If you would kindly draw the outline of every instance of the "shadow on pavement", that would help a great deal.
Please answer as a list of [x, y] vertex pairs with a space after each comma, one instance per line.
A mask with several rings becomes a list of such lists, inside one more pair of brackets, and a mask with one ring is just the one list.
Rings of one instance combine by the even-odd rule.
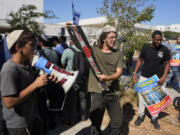
[[121, 132], [122, 130], [121, 135], [128, 135], [129, 133], [129, 124], [130, 122], [133, 118], [135, 114], [135, 110], [133, 109], [133, 105], [132, 104], [128, 102], [129, 103], [124, 104], [122, 108], [123, 112], [124, 119], [122, 125], [121, 130]]
[[[128, 135], [129, 131], [129, 124], [130, 122], [133, 118], [135, 114], [135, 109], [134, 111], [133, 106], [131, 103], [127, 103], [123, 105], [122, 109], [124, 118], [121, 129], [122, 131], [121, 135]], [[90, 127], [87, 127], [79, 131], [76, 135], [90, 135]], [[107, 126], [102, 132], [103, 135], [109, 135], [110, 127], [111, 126]]]

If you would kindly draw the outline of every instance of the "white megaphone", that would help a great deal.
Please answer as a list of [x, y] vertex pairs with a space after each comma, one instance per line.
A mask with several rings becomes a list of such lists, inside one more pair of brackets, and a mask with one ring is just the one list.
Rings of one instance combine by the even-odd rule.
[[64, 69], [60, 68], [54, 64], [49, 61], [45, 58], [37, 54], [35, 55], [34, 56], [34, 57], [32, 61], [32, 66], [36, 67], [37, 69], [42, 70], [47, 74], [52, 74], [56, 77], [57, 77], [58, 80], [61, 86], [63, 87], [65, 94], [68, 92], [74, 83], [78, 75], [79, 71], [67, 71]]

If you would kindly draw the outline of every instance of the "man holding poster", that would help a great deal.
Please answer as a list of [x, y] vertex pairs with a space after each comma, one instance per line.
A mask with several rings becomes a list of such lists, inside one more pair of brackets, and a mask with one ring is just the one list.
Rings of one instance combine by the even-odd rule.
[[[142, 48], [139, 58], [136, 65], [135, 69], [133, 73], [133, 82], [137, 82], [137, 77], [136, 73], [137, 73], [142, 63], [143, 63], [141, 75], [139, 81], [140, 82], [142, 82], [155, 75], [159, 78], [158, 83], [160, 85], [162, 85], [164, 83], [169, 70], [170, 62], [170, 53], [168, 49], [164, 46], [161, 44], [162, 40], [162, 32], [160, 31], [154, 31], [152, 34], [152, 43], [144, 45]], [[135, 125], [138, 126], [142, 123], [145, 117], [145, 105], [141, 95], [139, 95], [139, 97], [138, 112], [139, 116], [135, 122]], [[156, 129], [160, 129], [160, 125], [159, 125], [157, 120], [158, 118], [158, 114], [156, 114], [152, 116], [151, 122]]]
[[177, 39], [176, 44], [173, 44], [171, 47], [171, 58], [170, 63], [171, 69], [173, 73], [173, 77], [172, 78], [167, 84], [169, 86], [173, 88], [178, 92], [180, 93], [179, 79], [178, 79], [180, 75], [180, 36], [178, 36]]

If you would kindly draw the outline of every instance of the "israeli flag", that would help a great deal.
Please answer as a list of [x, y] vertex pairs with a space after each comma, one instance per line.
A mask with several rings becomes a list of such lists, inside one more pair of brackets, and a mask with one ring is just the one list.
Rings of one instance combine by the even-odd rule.
[[8, 47], [7, 46], [6, 38], [4, 38], [3, 41], [4, 49], [5, 61], [9, 60], [12, 56], [9, 51]]
[[73, 24], [75, 25], [79, 25], [80, 13], [81, 12], [79, 12], [74, 9], [74, 4], [72, 2], [72, 6], [73, 18]]

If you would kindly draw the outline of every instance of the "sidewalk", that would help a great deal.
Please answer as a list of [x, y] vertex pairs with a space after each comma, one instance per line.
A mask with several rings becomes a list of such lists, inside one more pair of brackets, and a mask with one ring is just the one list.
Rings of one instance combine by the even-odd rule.
[[[126, 119], [127, 123], [124, 123], [124, 126], [122, 135], [180, 135], [180, 124], [177, 120], [178, 114], [177, 110], [175, 110], [173, 104], [171, 103], [164, 111], [160, 113], [159, 119], [159, 123], [161, 127], [161, 130], [157, 130], [153, 128], [152, 123], [151, 125], [150, 120], [146, 115], [146, 117], [143, 123], [139, 126], [138, 127], [134, 126], [134, 121], [136, 120], [137, 116], [137, 107], [136, 103], [133, 103], [130, 101], [125, 104], [122, 106], [125, 115], [124, 116]], [[75, 125], [71, 127], [66, 125], [58, 125], [55, 130], [49, 132], [48, 135], [90, 135], [90, 127], [91, 123], [89, 119], [88, 120], [80, 122]], [[109, 118], [106, 111], [101, 128], [103, 132], [103, 135], [107, 135], [107, 127], [109, 122]], [[177, 97], [180, 97], [180, 94], [175, 91], [176, 90], [170, 89], [168, 87], [168, 90], [173, 99]]]

